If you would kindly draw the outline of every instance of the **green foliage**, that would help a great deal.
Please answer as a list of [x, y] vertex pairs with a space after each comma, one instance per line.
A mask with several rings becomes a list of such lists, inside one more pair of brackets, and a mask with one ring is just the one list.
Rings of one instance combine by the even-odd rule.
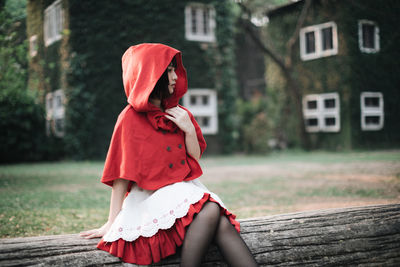
[[216, 10], [217, 14], [216, 18], [217, 28], [216, 36], [218, 41], [217, 46], [217, 51], [211, 51], [215, 53], [209, 56], [214, 59], [214, 65], [211, 69], [215, 76], [215, 84], [219, 100], [218, 110], [219, 122], [219, 133], [218, 138], [222, 145], [222, 153], [230, 153], [237, 150], [237, 144], [239, 133], [239, 123], [237, 114], [236, 101], [238, 94], [238, 89], [236, 81], [236, 76], [234, 68], [235, 64], [235, 56], [234, 52], [235, 46], [233, 35], [235, 32], [235, 25], [236, 17], [234, 13], [233, 3], [229, 1], [214, 1], [213, 4]]
[[[323, 132], [309, 133], [312, 148], [322, 148], [336, 150], [356, 148], [383, 148], [398, 147], [400, 138], [400, 125], [398, 121], [400, 114], [398, 107], [400, 96], [398, 89], [400, 85], [400, 80], [397, 74], [400, 70], [399, 60], [392, 60], [399, 57], [399, 38], [393, 32], [397, 32], [398, 17], [396, 13], [400, 2], [393, 0], [381, 2], [370, 0], [344, 1], [328, 1], [320, 0], [313, 3], [304, 25], [304, 27], [332, 21], [337, 24], [338, 38], [338, 54], [333, 56], [325, 57], [304, 61], [300, 60], [299, 45], [297, 41], [294, 51], [294, 75], [304, 95], [337, 92], [340, 98], [340, 122], [341, 130], [337, 133], [329, 133]], [[273, 47], [280, 53], [285, 53], [286, 44], [294, 30], [302, 7], [300, 3], [279, 11], [270, 16], [269, 26], [264, 30], [268, 35], [269, 42], [273, 42]], [[385, 120], [383, 129], [378, 131], [362, 131], [361, 126], [360, 92], [382, 92], [384, 96]], [[358, 39], [358, 21], [362, 19], [366, 19], [376, 22], [379, 27], [381, 49], [379, 53], [362, 53], [359, 48]], [[295, 131], [296, 113], [288, 99], [282, 103], [271, 101], [280, 110], [276, 126], [286, 119], [285, 130], [289, 145], [295, 146], [300, 143], [298, 131]], [[279, 99], [281, 94], [286, 92], [283, 76], [272, 61], [268, 59], [267, 68], [268, 86], [271, 88], [267, 95]]]
[[76, 158], [104, 158], [116, 119], [126, 103], [121, 77], [121, 64], [120, 60], [123, 53], [129, 46], [145, 42], [157, 42], [172, 46], [182, 51], [183, 55], [183, 61], [188, 73], [189, 88], [214, 88], [218, 91], [220, 124], [218, 137], [223, 152], [230, 152], [235, 149], [238, 125], [235, 114], [235, 103], [237, 96], [237, 86], [235, 81], [234, 64], [234, 42], [233, 38], [235, 18], [232, 9], [233, 2], [229, 1], [218, 1], [204, 0], [199, 2], [214, 4], [217, 14], [217, 44], [205, 44], [185, 40], [184, 11], [187, 2], [167, 0], [163, 1], [147, 0], [113, 2], [102, 0], [89, 0], [85, 1], [71, 0], [69, 4], [69, 39], [70, 48], [67, 95], [68, 103], [66, 111], [66, 134], [65, 139], [69, 155]]
[[245, 152], [252, 153], [265, 153], [269, 151], [268, 141], [274, 137], [274, 133], [272, 132], [271, 121], [268, 114], [267, 117], [266, 99], [260, 97], [247, 102], [239, 100], [237, 105], [238, 107], [238, 113], [240, 117], [240, 139], [241, 147]]
[[6, 89], [11, 90], [20, 90], [26, 88], [27, 76], [27, 45], [25, 31], [25, 25], [23, 21], [15, 21], [7, 11], [3, 10], [0, 13], [0, 90], [2, 91]]
[[27, 76], [27, 47], [24, 23], [15, 19], [5, 10], [1, 10], [0, 15], [0, 120], [0, 162], [9, 162], [33, 160], [37, 160], [41, 158], [42, 145], [45, 131], [44, 124], [44, 115], [43, 110], [40, 105], [36, 104], [34, 98], [26, 92]]
[[14, 18], [18, 18], [17, 19], [26, 17], [26, 8], [27, 0], [6, 0], [5, 3], [5, 8], [8, 13]]
[[45, 127], [43, 109], [35, 103], [34, 98], [28, 94], [25, 90], [16, 90], [4, 89], [0, 91], [0, 162], [9, 162], [35, 160], [39, 160], [43, 156]]

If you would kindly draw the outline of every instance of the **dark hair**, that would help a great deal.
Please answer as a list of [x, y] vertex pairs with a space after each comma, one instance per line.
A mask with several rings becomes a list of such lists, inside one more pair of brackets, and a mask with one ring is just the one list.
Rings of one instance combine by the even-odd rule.
[[[168, 74], [168, 67], [161, 76], [157, 82], [154, 88], [149, 97], [149, 98], [158, 99], [162, 100], [169, 97], [170, 95], [168, 88], [169, 83]], [[172, 67], [176, 68], [177, 65], [175, 57], [174, 57], [168, 66], [172, 66]]]

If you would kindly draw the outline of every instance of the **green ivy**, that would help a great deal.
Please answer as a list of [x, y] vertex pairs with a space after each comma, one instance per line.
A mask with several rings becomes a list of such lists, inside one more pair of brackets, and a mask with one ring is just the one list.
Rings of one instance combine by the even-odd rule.
[[[323, 0], [316, 0], [312, 5], [304, 26], [308, 26], [333, 21], [337, 24], [339, 48], [337, 55], [305, 61], [300, 60], [299, 43], [295, 43], [294, 56], [294, 76], [305, 94], [316, 94], [332, 92], [338, 92], [340, 97], [340, 114], [341, 128], [339, 133], [309, 133], [312, 147], [339, 150], [355, 148], [383, 148], [398, 147], [400, 143], [400, 125], [398, 121], [400, 114], [398, 107], [400, 96], [398, 89], [400, 85], [400, 79], [397, 74], [400, 70], [400, 64], [398, 60], [400, 40], [397, 36], [398, 17], [396, 11], [400, 6], [398, 1], [392, 0], [383, 1], [365, 0], [350, 1], [340, 0], [333, 1]], [[290, 99], [285, 100], [285, 84], [282, 76], [277, 67], [272, 61], [268, 59], [267, 67], [269, 106], [274, 107], [280, 111], [274, 113], [277, 126], [282, 125], [282, 121], [286, 120], [284, 130], [289, 145], [296, 146], [300, 145], [299, 134], [296, 130], [296, 114]], [[265, 32], [268, 36], [268, 42], [272, 43], [279, 53], [285, 53], [286, 44], [295, 28], [302, 6], [301, 1], [274, 13]], [[361, 131], [361, 122], [360, 93], [365, 91], [382, 92], [384, 96], [385, 120], [384, 128], [379, 131]], [[376, 21], [380, 29], [380, 52], [375, 54], [368, 54], [360, 52], [358, 41], [358, 22], [361, 18]]]
[[69, 0], [70, 34], [70, 51], [67, 95], [68, 101], [66, 131], [65, 139], [70, 156], [81, 158], [104, 158], [117, 116], [127, 103], [122, 84], [120, 59], [123, 53], [129, 46], [145, 42], [157, 42], [172, 46], [182, 51], [183, 55], [183, 61], [188, 73], [189, 88], [214, 88], [218, 91], [219, 107], [219, 119], [220, 125], [218, 137], [221, 148], [224, 152], [231, 152], [235, 147], [237, 132], [237, 122], [235, 118], [235, 105], [237, 94], [234, 69], [234, 46], [233, 39], [235, 18], [232, 9], [233, 2], [229, 1], [204, 0], [196, 2], [210, 3], [214, 5], [217, 13], [217, 44], [208, 44], [205, 49], [201, 43], [185, 40], [184, 19], [184, 10], [187, 2], [170, 0], [160, 1], [151, 0], [123, 1], [115, 2], [103, 0], [89, 0], [85, 1]]

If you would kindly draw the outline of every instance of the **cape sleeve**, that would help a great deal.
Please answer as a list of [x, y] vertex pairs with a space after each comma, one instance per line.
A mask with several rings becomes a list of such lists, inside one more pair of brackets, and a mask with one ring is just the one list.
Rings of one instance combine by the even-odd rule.
[[187, 111], [192, 122], [195, 128], [196, 133], [200, 148], [200, 157], [201, 157], [203, 153], [206, 148], [206, 142], [202, 133], [201, 129], [199, 125], [195, 119], [192, 113], [186, 108], [180, 105], [178, 105], [182, 108]]
[[112, 186], [114, 180], [121, 178], [135, 182], [136, 182], [135, 178], [128, 175], [130, 169], [136, 167], [134, 161], [128, 159], [132, 159], [133, 155], [131, 155], [132, 151], [127, 145], [127, 143], [131, 143], [132, 137], [132, 131], [129, 130], [129, 124], [128, 126], [130, 112], [129, 114], [130, 105], [128, 105], [120, 114], [116, 123], [112, 136], [103, 171], [101, 182], [107, 185]]

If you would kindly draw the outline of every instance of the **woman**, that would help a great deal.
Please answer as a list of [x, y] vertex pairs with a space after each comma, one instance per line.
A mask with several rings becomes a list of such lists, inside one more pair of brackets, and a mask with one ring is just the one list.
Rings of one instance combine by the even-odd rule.
[[109, 252], [126, 262], [140, 264], [150, 264], [176, 253], [177, 247], [182, 246], [181, 255], [181, 266], [199, 266], [211, 242], [215, 241], [226, 261], [232, 266], [256, 266], [255, 260], [238, 233], [240, 227], [233, 214], [228, 211], [218, 196], [211, 192], [197, 179], [203, 173], [198, 162], [206, 146], [199, 126], [190, 112], [178, 104], [179, 100], [187, 91], [187, 82], [186, 71], [182, 64], [181, 53], [176, 49], [160, 44], [140, 44], [129, 48], [122, 56], [123, 81], [128, 104], [118, 117], [107, 156], [101, 181], [112, 187], [111, 201], [108, 221], [101, 228], [82, 232], [81, 236], [88, 238], [102, 237], [98, 248]]

